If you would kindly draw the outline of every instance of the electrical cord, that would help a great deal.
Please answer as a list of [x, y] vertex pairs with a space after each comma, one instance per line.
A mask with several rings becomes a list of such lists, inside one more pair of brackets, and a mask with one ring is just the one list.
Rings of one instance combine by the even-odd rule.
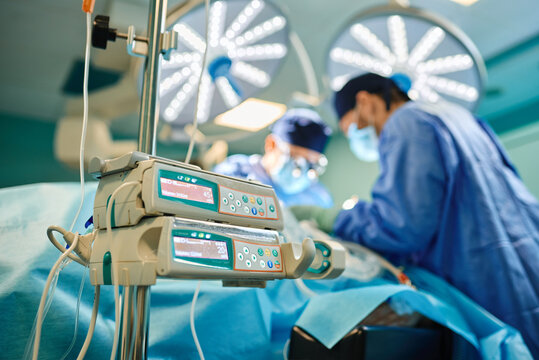
[[[55, 231], [65, 236], [68, 234], [68, 231], [59, 226], [53, 225], [47, 229], [47, 236], [52, 244], [61, 252], [64, 253], [68, 250], [62, 245], [61, 245], [54, 235]], [[80, 264], [85, 267], [87, 267], [87, 263], [84, 261], [79, 257], [70, 253], [68, 256], [70, 259]]]
[[129, 307], [129, 301], [131, 296], [130, 292], [131, 288], [130, 286], [125, 286], [123, 289], [124, 294], [123, 295], [123, 313], [122, 322], [123, 326], [122, 330], [123, 332], [121, 348], [122, 350], [123, 351], [127, 345], [125, 342], [127, 338], [128, 313]]
[[66, 359], [73, 348], [75, 344], [78, 332], [78, 329], [79, 317], [81, 300], [85, 282], [86, 276], [85, 278], [85, 273], [84, 273], [81, 280], [77, 301], [76, 309], [75, 322], [73, 335], [72, 340], [68, 348], [64, 353], [64, 354], [61, 359], [61, 360], [65, 360]]
[[67, 251], [62, 254], [50, 270], [44, 290], [42, 294], [38, 311], [38, 316], [36, 326], [36, 330], [34, 342], [33, 356], [33, 360], [37, 360], [39, 351], [40, 339], [43, 320], [44, 309], [46, 301], [48, 291], [52, 281], [53, 275], [60, 266], [63, 261], [73, 250], [77, 246], [79, 239], [79, 235], [75, 233], [75, 238], [71, 247]]
[[[54, 264], [56, 269], [52, 278], [50, 277], [52, 273], [52, 268], [49, 276], [42, 297], [39, 308], [25, 351], [24, 358], [28, 358], [30, 351], [33, 338], [33, 350], [34, 358], [39, 351], [40, 339], [37, 339], [41, 332], [42, 323], [48, 312], [52, 303], [54, 292], [58, 281], [59, 273], [69, 262], [68, 258], [86, 267], [86, 264], [76, 257], [71, 254], [72, 250], [68, 250], [60, 244], [48, 229], [49, 238], [55, 247], [63, 253], [61, 264]], [[88, 80], [91, 32], [91, 13], [86, 13], [86, 37], [85, 62], [83, 92], [84, 111], [83, 114], [83, 126], [81, 135], [80, 154], [80, 164], [79, 168], [80, 172], [81, 194], [80, 204], [71, 224], [69, 232], [71, 233], [83, 207], [85, 191], [84, 172], [84, 151], [87, 128], [88, 116]], [[76, 340], [80, 302], [85, 277], [83, 276], [78, 296], [76, 314], [75, 329], [73, 337], [69, 348], [62, 358], [63, 360], [72, 348]]]
[[199, 280], [197, 283], [197, 285], [193, 298], [191, 305], [190, 312], [190, 325], [191, 331], [199, 356], [200, 360], [205, 360], [202, 349], [199, 342], [196, 332], [194, 319], [195, 307], [198, 297], [200, 290], [201, 281]]
[[[37, 324], [38, 314], [36, 313], [32, 327], [31, 333], [27, 341], [23, 357], [26, 360], [31, 358], [31, 354], [33, 351], [33, 347], [35, 336], [36, 328]], [[52, 304], [52, 300], [54, 295], [54, 293], [59, 276], [60, 268], [55, 272], [53, 279], [51, 283], [51, 289], [48, 295], [44, 310], [44, 316], [47, 314]]]
[[288, 360], [289, 349], [290, 343], [290, 337], [285, 343], [284, 347], [283, 348], [283, 360]]
[[[191, 160], [198, 123], [198, 109], [200, 94], [200, 89], [206, 65], [208, 48], [209, 11], [210, 0], [205, 0], [205, 43], [206, 45], [203, 57], [202, 65], [198, 85], [197, 95], [195, 103], [195, 111], [193, 123], [193, 128], [188, 150], [185, 161], [188, 164]], [[195, 326], [194, 312], [200, 289], [201, 282], [199, 280], [193, 298], [190, 311], [190, 328], [199, 356], [200, 360], [204, 360], [204, 355], [197, 336]]]
[[[113, 344], [111, 355], [111, 360], [115, 360], [118, 345], [119, 327], [120, 308], [119, 291], [119, 279], [117, 265], [116, 255], [114, 251], [111, 252], [112, 260], [112, 267], [114, 287], [115, 307], [115, 328]], [[109, 238], [109, 242], [111, 245], [111, 250], [113, 247], [112, 238], [112, 234], [111, 217], [112, 209], [115, 199], [120, 191], [126, 187], [136, 185], [140, 185], [140, 183], [136, 181], [132, 181], [124, 183], [114, 190], [109, 199], [106, 210], [106, 225], [107, 233]]]
[[100, 286], [96, 284], [95, 289], [94, 302], [92, 311], [92, 315], [87, 335], [85, 341], [77, 358], [77, 360], [82, 360], [85, 356], [91, 342], [93, 335], [95, 327], [98, 312], [100, 293]]
[[195, 104], [195, 110], [193, 124], [193, 128], [187, 154], [186, 156], [185, 163], [189, 164], [190, 162], [193, 150], [196, 132], [197, 132], [198, 122], [198, 111], [201, 86], [202, 79], [204, 74], [206, 65], [208, 48], [208, 40], [209, 18], [209, 0], [205, 0], [205, 44], [206, 44], [204, 52], [201, 70], [199, 77], [197, 94]]

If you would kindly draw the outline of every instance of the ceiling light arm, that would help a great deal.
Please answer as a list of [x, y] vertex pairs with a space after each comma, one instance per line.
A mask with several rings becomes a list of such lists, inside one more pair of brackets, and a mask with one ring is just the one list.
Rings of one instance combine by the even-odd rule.
[[308, 94], [318, 98], [320, 94], [315, 71], [312, 63], [303, 43], [295, 31], [290, 31], [289, 38], [292, 45], [297, 55], [301, 65], [306, 83], [307, 87]]

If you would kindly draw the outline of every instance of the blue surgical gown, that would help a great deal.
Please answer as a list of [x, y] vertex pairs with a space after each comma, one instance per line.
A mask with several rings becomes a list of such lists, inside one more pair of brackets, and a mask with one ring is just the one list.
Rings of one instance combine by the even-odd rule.
[[445, 117], [433, 115], [422, 110], [418, 104], [410, 102], [395, 111], [389, 118], [380, 135], [379, 147], [380, 157], [380, 175], [372, 190], [372, 202], [358, 202], [354, 208], [342, 211], [337, 218], [334, 227], [334, 233], [344, 239], [365, 245], [395, 260], [423, 267], [444, 278], [500, 319], [520, 330], [534, 357], [539, 359], [539, 204], [525, 187], [492, 130], [483, 122], [472, 117]]
[[238, 154], [230, 156], [223, 162], [217, 165], [214, 169], [215, 172], [230, 176], [246, 179], [256, 180], [273, 187], [277, 196], [286, 207], [298, 205], [314, 205], [326, 208], [333, 206], [333, 201], [331, 196], [325, 186], [318, 182], [314, 183], [306, 189], [298, 193], [290, 194], [285, 193], [279, 185], [273, 182], [271, 178], [267, 173], [261, 163], [262, 156], [258, 155], [247, 156], [247, 155]]

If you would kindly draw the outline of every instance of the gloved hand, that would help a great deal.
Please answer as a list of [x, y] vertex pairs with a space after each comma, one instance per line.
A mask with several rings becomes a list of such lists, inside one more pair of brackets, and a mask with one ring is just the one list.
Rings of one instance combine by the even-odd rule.
[[293, 206], [288, 209], [295, 215], [295, 216], [298, 221], [306, 220], [310, 220], [314, 221], [317, 225], [319, 229], [327, 233], [332, 232], [334, 223], [337, 216], [341, 209], [339, 208], [331, 208], [327, 209], [316, 206]]

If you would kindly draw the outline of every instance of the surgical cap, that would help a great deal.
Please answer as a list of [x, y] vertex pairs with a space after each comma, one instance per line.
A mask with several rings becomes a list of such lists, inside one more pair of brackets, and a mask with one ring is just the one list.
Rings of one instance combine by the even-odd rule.
[[318, 152], [322, 154], [331, 134], [331, 129], [326, 125], [315, 111], [309, 109], [299, 108], [289, 110], [278, 120], [276, 121], [271, 130], [273, 135], [290, 144], [307, 148]]
[[385, 102], [388, 109], [390, 108], [391, 94], [390, 90], [392, 86], [396, 86], [405, 96], [411, 85], [410, 78], [403, 74], [400, 73], [393, 75], [390, 79], [373, 73], [366, 73], [349, 80], [342, 89], [335, 94], [334, 101], [334, 107], [340, 121], [345, 114], [356, 106], [356, 94], [361, 91], [366, 91], [373, 94], [381, 94]]

